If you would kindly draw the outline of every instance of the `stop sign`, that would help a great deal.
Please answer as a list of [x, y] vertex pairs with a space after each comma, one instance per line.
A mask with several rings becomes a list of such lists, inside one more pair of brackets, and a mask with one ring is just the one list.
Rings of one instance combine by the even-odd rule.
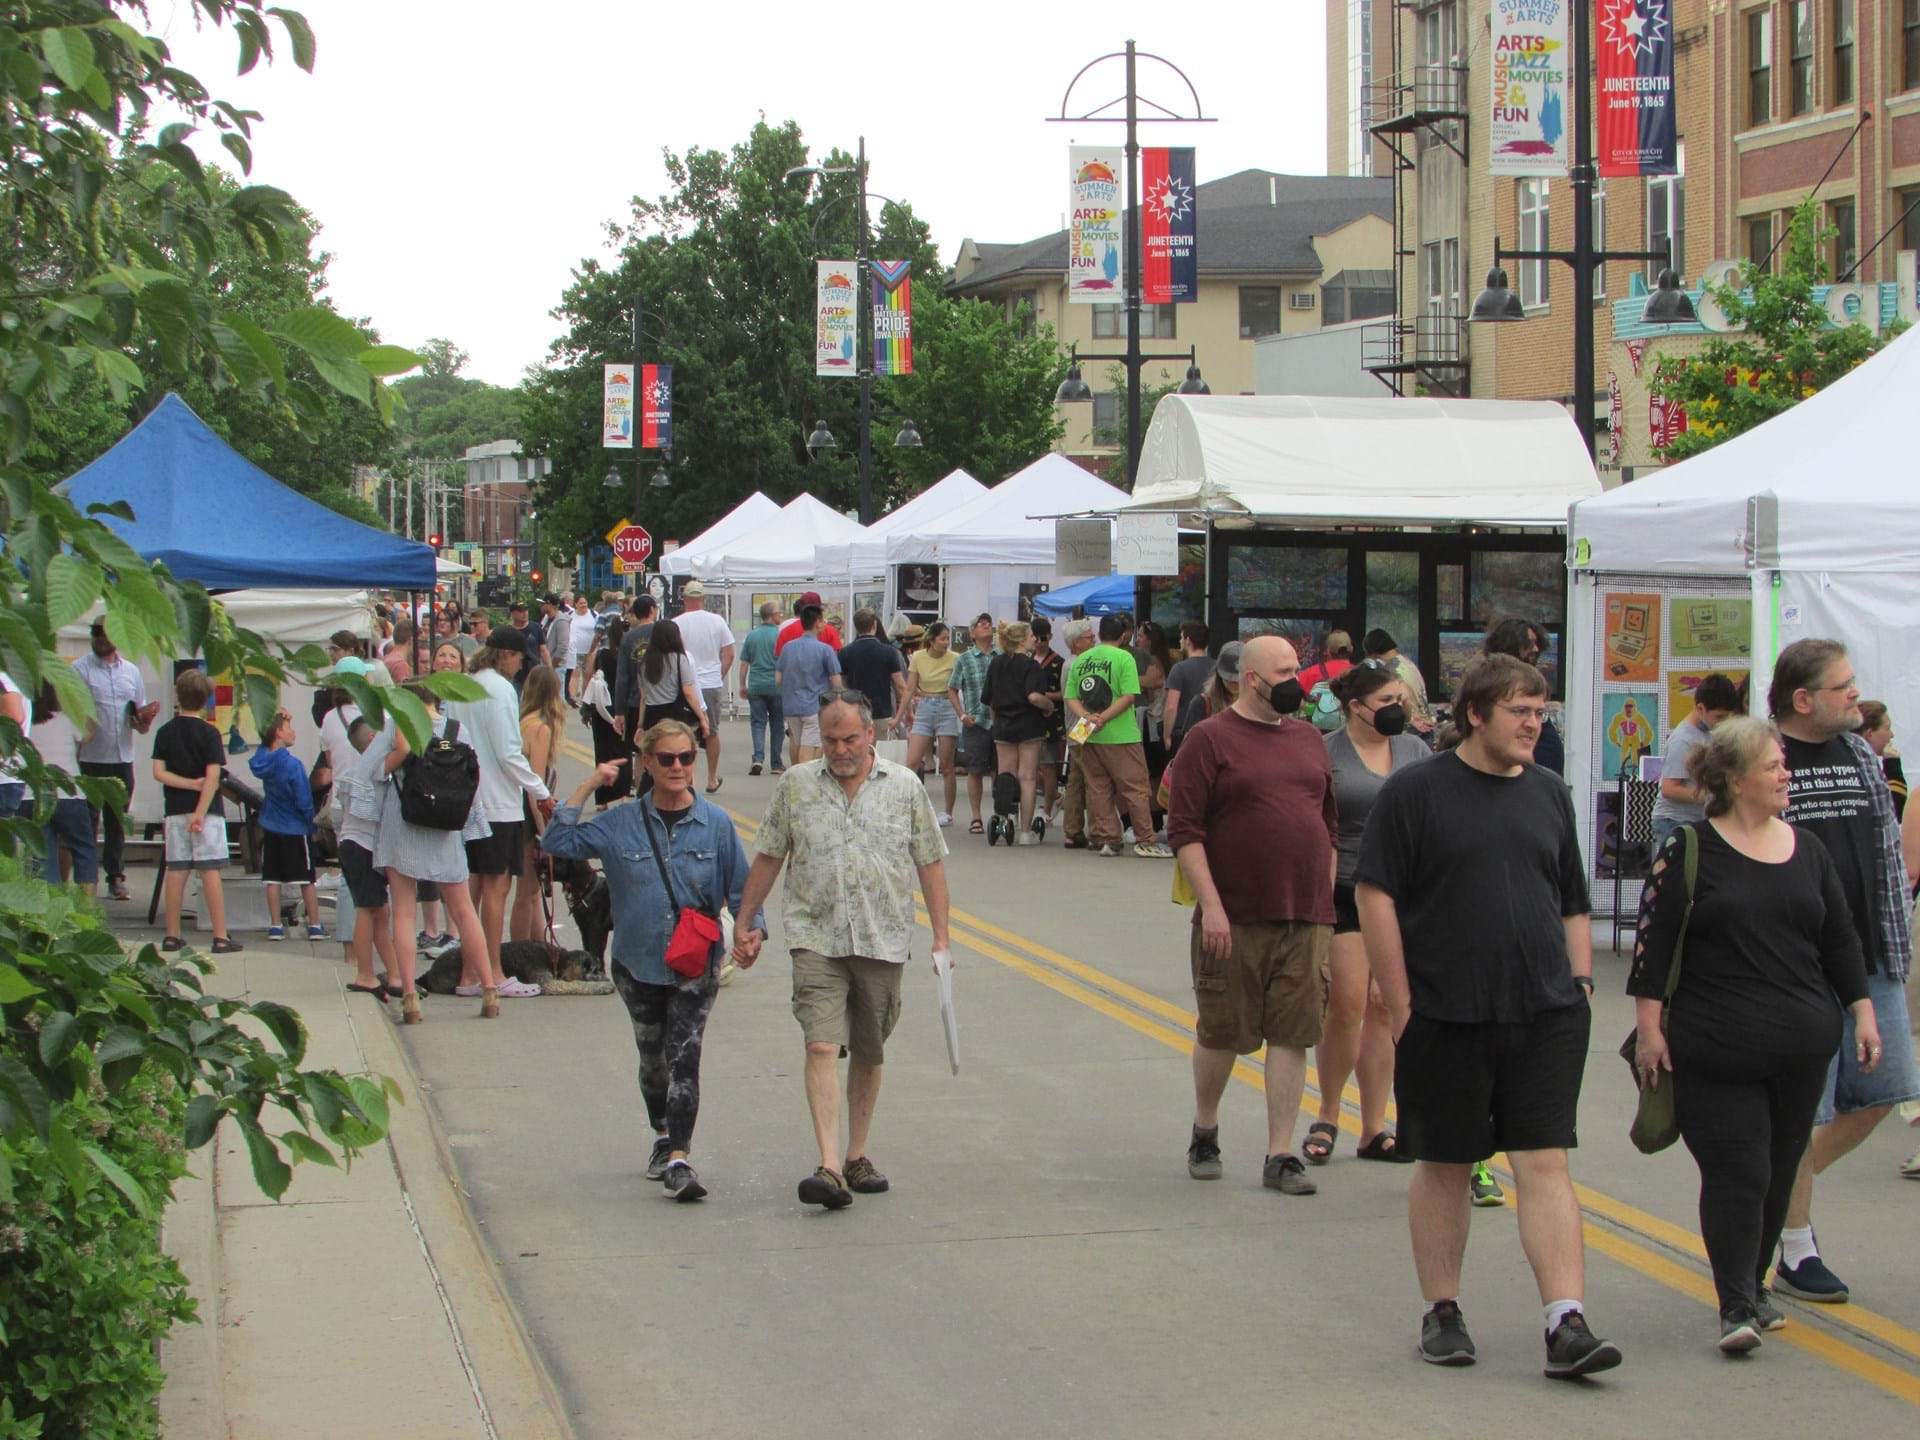
[[630, 569], [639, 570], [652, 553], [653, 543], [650, 535], [643, 527], [628, 521], [610, 532], [609, 539], [614, 556]]

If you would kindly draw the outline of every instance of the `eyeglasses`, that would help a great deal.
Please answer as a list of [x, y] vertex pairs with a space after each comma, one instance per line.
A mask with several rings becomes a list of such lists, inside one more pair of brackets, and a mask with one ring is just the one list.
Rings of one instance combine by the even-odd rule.
[[1530, 719], [1536, 723], [1544, 723], [1548, 715], [1547, 708], [1500, 703], [1497, 707], [1518, 719], [1525, 721]]
[[653, 752], [650, 758], [663, 766], [670, 767], [692, 767], [695, 763], [697, 752], [691, 750], [682, 752]]
[[1836, 684], [1822, 687], [1807, 687], [1812, 693], [1849, 691], [1857, 687], [1857, 676], [1850, 676], [1845, 680]]

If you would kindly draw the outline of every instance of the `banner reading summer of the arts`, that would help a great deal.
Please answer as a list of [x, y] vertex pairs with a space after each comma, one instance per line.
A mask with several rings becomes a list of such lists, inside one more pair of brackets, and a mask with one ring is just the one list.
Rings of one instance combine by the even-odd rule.
[[1070, 303], [1120, 304], [1124, 290], [1124, 230], [1121, 181], [1122, 151], [1114, 146], [1071, 146], [1070, 151], [1070, 183], [1068, 281]]
[[872, 260], [873, 368], [875, 376], [912, 374], [911, 295], [910, 261]]
[[1151, 147], [1142, 149], [1142, 256], [1143, 302], [1147, 304], [1191, 303], [1197, 299], [1197, 208], [1194, 148]]
[[603, 448], [632, 448], [634, 413], [634, 366], [630, 364], [605, 364], [603, 380]]
[[1674, 99], [1671, 0], [1600, 0], [1597, 62], [1599, 123], [1598, 169], [1601, 176], [1671, 175], [1678, 171], [1677, 128]]
[[1490, 173], [1509, 176], [1565, 176], [1568, 172], [1568, 134], [1570, 115], [1568, 76], [1570, 57], [1568, 43], [1569, 0], [1494, 0], [1491, 18], [1491, 59], [1492, 91], [1489, 123]]
[[645, 364], [640, 367], [639, 396], [641, 411], [640, 435], [642, 448], [650, 449], [671, 449], [673, 444], [671, 425], [672, 387], [672, 366], [665, 364]]
[[858, 373], [856, 361], [858, 319], [855, 277], [858, 267], [854, 260], [817, 261], [816, 332], [816, 375], [852, 377]]

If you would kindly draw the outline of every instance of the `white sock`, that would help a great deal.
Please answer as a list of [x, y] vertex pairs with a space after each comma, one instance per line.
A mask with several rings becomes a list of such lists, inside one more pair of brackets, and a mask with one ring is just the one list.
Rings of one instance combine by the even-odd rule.
[[1558, 1328], [1564, 1318], [1570, 1313], [1583, 1313], [1583, 1302], [1577, 1299], [1552, 1301], [1544, 1307], [1546, 1331], [1550, 1334]]
[[1782, 1264], [1788, 1268], [1796, 1267], [1806, 1259], [1819, 1257], [1812, 1228], [1808, 1227], [1786, 1228], [1781, 1232], [1781, 1248]]

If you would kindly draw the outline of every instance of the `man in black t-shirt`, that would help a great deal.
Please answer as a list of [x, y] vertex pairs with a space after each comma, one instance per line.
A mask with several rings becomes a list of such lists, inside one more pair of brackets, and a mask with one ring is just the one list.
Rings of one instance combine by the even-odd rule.
[[203, 716], [214, 696], [214, 686], [204, 669], [183, 670], [176, 681], [177, 714], [155, 732], [152, 750], [153, 775], [163, 788], [166, 939], [161, 943], [164, 950], [182, 949], [181, 920], [186, 882], [191, 871], [200, 871], [216, 955], [242, 949], [227, 934], [220, 870], [228, 861], [228, 840], [219, 786], [224, 776], [225, 752], [219, 729]]
[[1822, 1303], [1845, 1303], [1849, 1289], [1822, 1261], [1815, 1244], [1811, 1218], [1813, 1177], [1862, 1143], [1896, 1105], [1920, 1097], [1920, 1066], [1916, 1066], [1904, 990], [1912, 955], [1909, 902], [1899, 827], [1882, 767], [1868, 743], [1853, 732], [1862, 721], [1855, 672], [1843, 644], [1829, 639], [1805, 639], [1789, 645], [1777, 657], [1768, 697], [1790, 772], [1789, 823], [1817, 837], [1834, 860], [1862, 946], [1882, 1051], [1873, 1070], [1863, 1073], [1850, 1014], [1788, 1209], [1774, 1285], [1788, 1294]]
[[1580, 1215], [1567, 1167], [1590, 1032], [1591, 957], [1590, 907], [1571, 803], [1560, 779], [1532, 763], [1550, 691], [1541, 672], [1514, 657], [1494, 654], [1472, 663], [1461, 684], [1453, 714], [1465, 737], [1456, 750], [1391, 776], [1370, 813], [1356, 873], [1356, 896], [1369, 963], [1396, 1036], [1395, 1077], [1399, 1148], [1417, 1160], [1408, 1195], [1416, 1270], [1429, 1309], [1422, 1321], [1419, 1352], [1430, 1364], [1465, 1365], [1476, 1357], [1457, 1302], [1470, 1217], [1469, 1178], [1476, 1163], [1504, 1148], [1511, 1160], [1528, 1257], [1544, 1303], [1548, 1377], [1573, 1378], [1612, 1368], [1622, 1361], [1618, 1348], [1591, 1333], [1583, 1314], [1584, 1260]]
[[865, 694], [869, 700], [877, 740], [890, 739], [897, 706], [904, 701], [907, 665], [899, 649], [878, 637], [879, 616], [873, 610], [864, 608], [855, 612], [853, 619], [857, 638], [838, 652], [845, 685]]

